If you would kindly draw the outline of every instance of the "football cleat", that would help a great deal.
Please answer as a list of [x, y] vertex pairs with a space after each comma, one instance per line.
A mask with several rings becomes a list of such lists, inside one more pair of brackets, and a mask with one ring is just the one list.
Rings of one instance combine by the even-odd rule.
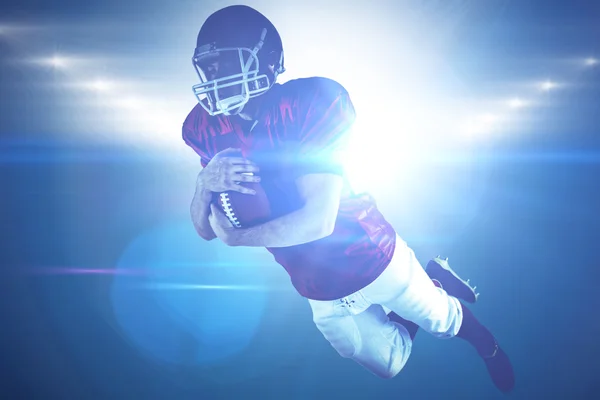
[[426, 271], [429, 277], [441, 283], [442, 287], [449, 295], [463, 300], [469, 303], [475, 303], [479, 297], [479, 293], [476, 292], [476, 286], [472, 287], [469, 280], [464, 280], [457, 275], [448, 264], [448, 258], [443, 259], [439, 256], [429, 261], [426, 267]]

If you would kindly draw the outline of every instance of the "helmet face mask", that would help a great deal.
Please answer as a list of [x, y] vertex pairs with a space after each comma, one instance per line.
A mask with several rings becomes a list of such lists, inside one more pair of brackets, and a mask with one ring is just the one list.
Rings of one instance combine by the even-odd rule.
[[[200, 48], [193, 60], [194, 65], [201, 83], [193, 86], [194, 93], [200, 104], [212, 115], [224, 114], [229, 115], [239, 113], [249, 99], [264, 93], [270, 88], [271, 84], [269, 77], [265, 74], [260, 74], [260, 65], [256, 52], [248, 48], [228, 48], [212, 49], [208, 45], [206, 49]], [[212, 72], [213, 67], [217, 72]]]
[[[208, 19], [200, 32], [192, 61], [200, 82], [192, 87], [195, 96], [200, 104], [211, 116], [220, 115], [235, 115], [241, 112], [249, 100], [268, 91], [274, 83], [278, 74], [283, 73], [283, 53], [279, 36], [268, 20], [255, 10], [242, 6], [237, 9], [233, 6], [229, 8], [229, 15], [227, 7], [214, 15], [222, 14], [209, 25]], [[228, 21], [232, 13], [236, 14], [248, 14], [255, 19], [250, 33], [246, 25]], [[229, 25], [230, 29], [225, 29], [229, 34], [222, 35], [225, 25]], [[215, 25], [222, 29], [216, 32]], [[277, 62], [273, 62], [271, 58], [278, 58]]]

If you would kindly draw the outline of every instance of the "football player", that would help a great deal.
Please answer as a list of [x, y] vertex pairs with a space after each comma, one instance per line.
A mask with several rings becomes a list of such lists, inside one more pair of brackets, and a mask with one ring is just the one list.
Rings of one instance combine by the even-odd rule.
[[[424, 270], [411, 250], [377, 208], [374, 200], [367, 194], [355, 194], [347, 181], [337, 155], [344, 146], [356, 116], [348, 91], [334, 80], [318, 77], [298, 79], [279, 84], [276, 78], [285, 71], [282, 41], [275, 27], [264, 15], [250, 7], [239, 5], [224, 8], [210, 15], [200, 29], [193, 60], [200, 82], [192, 88], [199, 102], [185, 119], [182, 130], [184, 140], [200, 157], [201, 167], [190, 209], [193, 223], [199, 235], [206, 240], [218, 238], [228, 245], [265, 247], [288, 273], [295, 288], [311, 305], [316, 326], [342, 357], [350, 358], [381, 378], [392, 378], [403, 368], [411, 352], [413, 340], [418, 327], [439, 338], [459, 337], [469, 342], [483, 360], [495, 385], [505, 393], [514, 387], [514, 376], [510, 361], [496, 339], [458, 299], [472, 303], [478, 298], [473, 289], [455, 273], [444, 259], [434, 258]], [[260, 182], [269, 198], [273, 218], [265, 223], [245, 229], [234, 228], [226, 216], [211, 203], [213, 193], [231, 190], [252, 195], [253, 191], [242, 182]]]

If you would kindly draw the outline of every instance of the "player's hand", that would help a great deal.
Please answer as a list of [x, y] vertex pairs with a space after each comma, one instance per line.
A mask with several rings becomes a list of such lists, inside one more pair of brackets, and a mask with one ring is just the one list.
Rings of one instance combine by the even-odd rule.
[[209, 222], [216, 236], [224, 243], [229, 246], [237, 246], [237, 229], [233, 226], [229, 220], [219, 208], [213, 203], [211, 203], [211, 212], [209, 216]]
[[246, 194], [256, 194], [253, 190], [243, 186], [239, 183], [250, 182], [260, 182], [260, 177], [256, 175], [259, 171], [258, 166], [249, 160], [239, 156], [242, 150], [230, 148], [216, 154], [198, 176], [198, 183], [201, 183], [205, 189], [214, 192], [235, 191]]

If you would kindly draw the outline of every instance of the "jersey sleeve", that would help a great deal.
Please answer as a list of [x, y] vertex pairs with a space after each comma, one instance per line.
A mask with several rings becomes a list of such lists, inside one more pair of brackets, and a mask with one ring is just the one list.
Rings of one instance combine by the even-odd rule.
[[350, 137], [350, 132], [355, 120], [356, 114], [348, 93], [343, 86], [332, 80], [323, 79], [318, 84], [313, 97], [303, 112], [304, 118], [300, 126], [296, 150], [295, 171], [297, 176], [313, 173], [331, 173], [343, 175], [343, 167], [341, 156], [345, 150]]
[[184, 142], [196, 152], [199, 156], [201, 165], [204, 169], [210, 160], [208, 153], [204, 148], [206, 144], [200, 140], [200, 139], [193, 128], [193, 124], [190, 122], [191, 118], [191, 114], [186, 119], [183, 124], [182, 129], [182, 138]]

